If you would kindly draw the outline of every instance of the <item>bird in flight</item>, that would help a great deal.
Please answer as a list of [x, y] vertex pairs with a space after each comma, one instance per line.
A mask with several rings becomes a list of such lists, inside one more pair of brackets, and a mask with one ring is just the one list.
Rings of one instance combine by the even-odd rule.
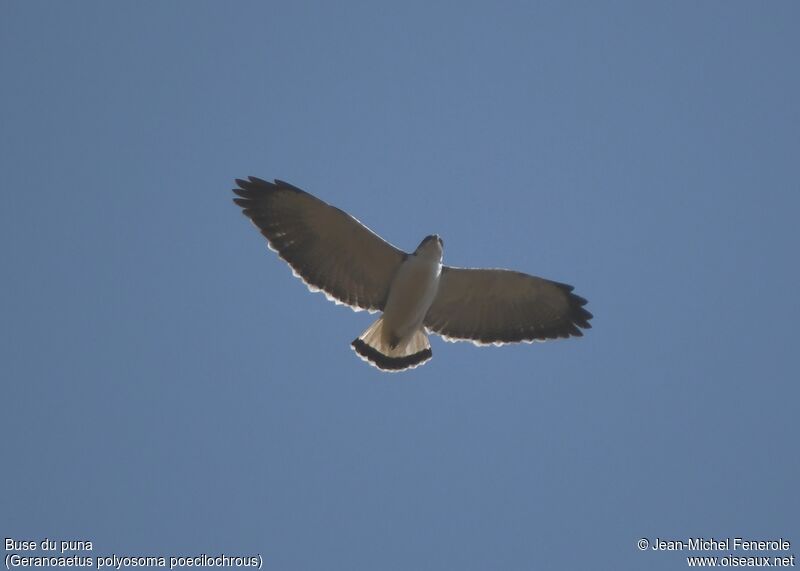
[[382, 312], [381, 316], [350, 344], [359, 357], [383, 371], [396, 372], [416, 367], [433, 358], [428, 333], [438, 334], [448, 341], [470, 341], [478, 345], [497, 345], [582, 336], [593, 316], [584, 307], [586, 300], [572, 293], [573, 286], [510, 270], [463, 268], [442, 265], [443, 241], [438, 235], [428, 235], [410, 255], [388, 243], [347, 213], [288, 183], [278, 180], [271, 182], [249, 176], [247, 180], [237, 179], [234, 201], [267, 239], [269, 244], [311, 291], [322, 291], [328, 299], [358, 311]]

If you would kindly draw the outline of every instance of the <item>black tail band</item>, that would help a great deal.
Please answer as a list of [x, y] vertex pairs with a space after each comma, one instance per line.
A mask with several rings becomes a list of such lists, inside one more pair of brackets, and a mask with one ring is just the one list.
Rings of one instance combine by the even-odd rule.
[[432, 356], [432, 350], [428, 348], [414, 354], [401, 357], [390, 357], [381, 353], [358, 338], [351, 343], [357, 353], [376, 365], [379, 369], [397, 371], [409, 368], [429, 360]]

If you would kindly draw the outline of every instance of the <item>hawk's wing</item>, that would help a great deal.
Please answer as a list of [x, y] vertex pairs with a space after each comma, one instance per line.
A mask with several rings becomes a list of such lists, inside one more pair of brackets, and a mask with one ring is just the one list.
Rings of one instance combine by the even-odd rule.
[[268, 240], [271, 247], [285, 260], [312, 291], [322, 290], [330, 299], [350, 306], [356, 310], [364, 309], [374, 311], [383, 309], [394, 273], [407, 255], [385, 241], [348, 214], [287, 183], [277, 180], [272, 183], [250, 176], [248, 180], [236, 179], [239, 187], [233, 191], [241, 197], [234, 200]]
[[591, 314], [583, 308], [587, 300], [571, 293], [571, 286], [518, 272], [500, 269], [478, 269], [456, 268], [444, 266], [442, 271], [437, 294], [423, 324], [430, 330], [451, 341], [470, 340], [477, 344], [498, 344], [581, 336], [580, 328], [590, 328]]

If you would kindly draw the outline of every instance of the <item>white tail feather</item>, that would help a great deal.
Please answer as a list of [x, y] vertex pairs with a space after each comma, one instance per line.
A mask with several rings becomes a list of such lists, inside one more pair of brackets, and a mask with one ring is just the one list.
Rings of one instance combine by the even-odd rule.
[[429, 360], [432, 356], [429, 340], [422, 326], [408, 340], [403, 341], [392, 347], [383, 340], [383, 318], [379, 318], [369, 327], [352, 343], [352, 347], [361, 358], [380, 369], [385, 371], [396, 372], [419, 366]]

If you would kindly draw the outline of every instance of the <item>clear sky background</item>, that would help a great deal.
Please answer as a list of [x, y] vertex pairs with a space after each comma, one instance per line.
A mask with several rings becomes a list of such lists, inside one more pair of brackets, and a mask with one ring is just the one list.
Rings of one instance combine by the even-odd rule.
[[[0, 8], [1, 384], [0, 534], [4, 537], [90, 539], [97, 555], [263, 554], [265, 570], [683, 569], [685, 554], [639, 552], [638, 538], [787, 537], [800, 557], [797, 327], [800, 320], [797, 219], [800, 212], [800, 9], [796, 2], [433, 2], [4, 2]], [[588, 300], [594, 327], [581, 339], [495, 349], [433, 340], [433, 361], [401, 376], [382, 374], [356, 358], [348, 343], [376, 317], [335, 306], [305, 289], [230, 201], [233, 179], [249, 175], [286, 180], [355, 215], [395, 245], [410, 251], [429, 232], [443, 235], [447, 264], [508, 267], [572, 284]]]

